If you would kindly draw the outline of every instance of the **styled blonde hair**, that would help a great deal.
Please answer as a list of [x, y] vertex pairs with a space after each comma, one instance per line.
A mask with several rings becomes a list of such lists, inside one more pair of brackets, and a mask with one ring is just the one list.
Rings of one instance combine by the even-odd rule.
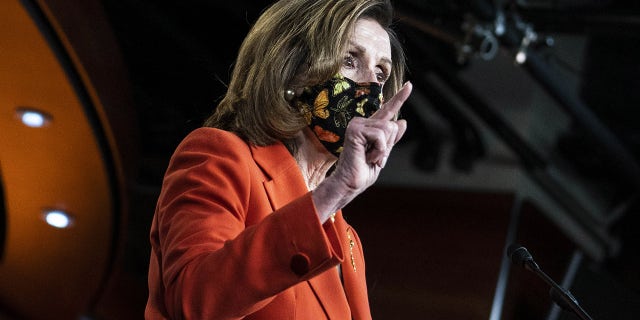
[[[390, 37], [393, 64], [390, 76], [384, 86], [385, 100], [394, 95], [402, 87], [406, 65], [403, 50], [392, 28], [393, 8], [388, 0], [280, 0], [266, 9], [252, 27], [241, 45], [234, 67], [227, 92], [212, 115], [205, 121], [204, 126], [215, 127], [234, 132], [251, 144], [262, 146], [273, 144], [278, 141], [289, 142], [306, 124], [299, 110], [291, 107], [283, 95], [286, 89], [323, 83], [340, 71], [349, 39], [357, 20], [364, 18], [375, 20], [386, 30]], [[304, 83], [297, 82], [300, 74], [304, 75]]]

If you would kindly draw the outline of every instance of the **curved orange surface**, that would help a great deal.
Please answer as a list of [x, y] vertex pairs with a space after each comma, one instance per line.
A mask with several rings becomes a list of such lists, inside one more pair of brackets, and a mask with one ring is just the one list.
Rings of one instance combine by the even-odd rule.
[[[18, 0], [4, 1], [0, 16], [0, 176], [3, 185], [6, 213], [6, 235], [3, 255], [0, 261], [0, 305], [15, 316], [34, 319], [72, 319], [83, 313], [99, 290], [112, 257], [114, 229], [114, 205], [109, 169], [105, 163], [104, 154], [79, 97], [57, 57], [29, 14]], [[51, 115], [51, 122], [43, 128], [31, 128], [22, 124], [15, 111], [21, 107], [40, 109]], [[67, 211], [76, 219], [74, 225], [67, 229], [56, 229], [43, 222], [42, 211], [46, 208], [55, 208]]]

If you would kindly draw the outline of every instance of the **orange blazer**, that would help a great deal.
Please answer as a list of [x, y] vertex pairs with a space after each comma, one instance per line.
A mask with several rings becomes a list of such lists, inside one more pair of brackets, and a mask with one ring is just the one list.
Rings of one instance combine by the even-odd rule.
[[367, 293], [362, 247], [356, 232], [344, 221], [341, 211], [336, 214], [335, 222], [320, 223], [311, 196], [295, 161], [283, 144], [261, 147], [250, 146], [234, 134], [214, 128], [199, 128], [190, 133], [177, 148], [168, 166], [152, 223], [150, 237], [152, 247], [148, 277], [149, 295], [145, 313], [146, 319], [354, 319], [371, 319]]

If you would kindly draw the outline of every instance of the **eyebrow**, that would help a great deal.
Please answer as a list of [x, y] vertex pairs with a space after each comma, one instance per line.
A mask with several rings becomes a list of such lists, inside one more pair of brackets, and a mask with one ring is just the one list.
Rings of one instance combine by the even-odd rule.
[[[350, 46], [351, 45], [358, 51], [363, 53], [367, 53], [367, 50], [362, 46], [356, 43], [352, 42], [350, 42]], [[386, 57], [383, 56], [381, 59], [382, 62], [386, 63], [390, 66], [393, 66], [392, 61], [390, 58]]]

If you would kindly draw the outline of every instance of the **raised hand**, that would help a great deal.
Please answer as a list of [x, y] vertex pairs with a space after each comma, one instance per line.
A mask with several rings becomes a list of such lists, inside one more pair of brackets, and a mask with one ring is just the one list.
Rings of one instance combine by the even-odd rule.
[[395, 145], [405, 133], [407, 126], [406, 120], [397, 120], [397, 115], [412, 91], [412, 84], [408, 82], [373, 115], [369, 118], [355, 117], [348, 124], [345, 136], [344, 148], [334, 171], [314, 192], [314, 200], [322, 222], [326, 220], [330, 214], [342, 208], [376, 181], [392, 150]]

